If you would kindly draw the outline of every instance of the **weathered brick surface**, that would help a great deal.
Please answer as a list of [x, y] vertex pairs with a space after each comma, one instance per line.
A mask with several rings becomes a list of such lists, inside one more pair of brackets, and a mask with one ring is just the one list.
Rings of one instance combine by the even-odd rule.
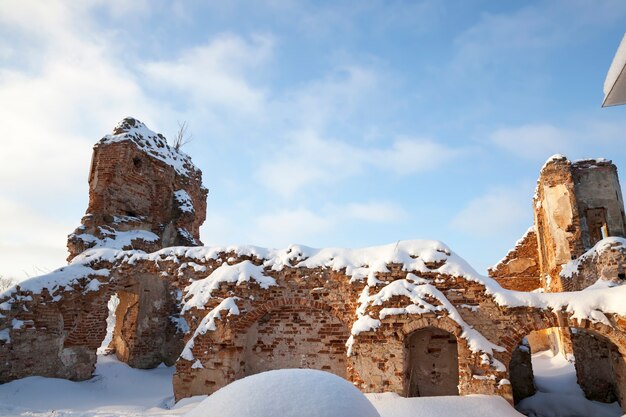
[[489, 276], [497, 280], [504, 288], [522, 291], [531, 291], [541, 287], [539, 263], [539, 259], [537, 235], [534, 229], [530, 229], [522, 238], [514, 248], [495, 266], [488, 270]]
[[[460, 326], [443, 311], [420, 314], [391, 315], [381, 320], [380, 328], [354, 336], [353, 356], [346, 356], [345, 339], [356, 318], [359, 297], [366, 283], [329, 268], [286, 267], [278, 271], [266, 267], [263, 273], [276, 279], [277, 285], [264, 289], [253, 281], [241, 285], [222, 283], [204, 309], [190, 309], [183, 315], [190, 327], [188, 334], [178, 333], [174, 324], [185, 289], [190, 281], [204, 278], [221, 265], [250, 260], [259, 266], [263, 260], [223, 251], [207, 259], [178, 249], [174, 252], [164, 251], [143, 257], [119, 256], [113, 264], [100, 260], [90, 266], [95, 269], [106, 268], [113, 272], [110, 277], [91, 276], [79, 281], [72, 289], [61, 288], [51, 294], [44, 290], [40, 295], [21, 292], [14, 295], [10, 310], [3, 312], [0, 329], [10, 329], [11, 343], [0, 342], [0, 378], [4, 381], [35, 374], [76, 379], [89, 378], [95, 362], [95, 350], [104, 338], [107, 301], [114, 292], [127, 301], [120, 304], [116, 336], [124, 341], [127, 350], [121, 350], [122, 359], [138, 367], [156, 366], [160, 361], [173, 363], [203, 317], [225, 297], [236, 295], [240, 315], [229, 315], [224, 310], [215, 330], [196, 337], [193, 349], [194, 361], [179, 359], [173, 383], [177, 398], [212, 392], [234, 380], [260, 370], [293, 365], [330, 370], [344, 376], [365, 392], [391, 391], [404, 395], [410, 394], [410, 338], [416, 331], [435, 328], [448, 332], [457, 342], [459, 390], [460, 395], [475, 393], [496, 394], [512, 400], [511, 386], [500, 382], [510, 377], [508, 369], [514, 351], [524, 337], [534, 331], [555, 327], [580, 328], [609, 340], [621, 355], [617, 360], [621, 362], [626, 351], [626, 318], [606, 314], [610, 325], [572, 320], [568, 313], [524, 307], [509, 308], [497, 305], [482, 284], [459, 277], [432, 272], [419, 273], [447, 297], [466, 323], [504, 350], [493, 355], [508, 368], [499, 372], [470, 349]], [[387, 272], [376, 274], [382, 285], [406, 277], [407, 273], [400, 265], [390, 264]], [[396, 296], [384, 303], [386, 308], [407, 306], [407, 298]], [[103, 283], [96, 291], [86, 291], [94, 277]], [[376, 318], [382, 306], [369, 306], [367, 312]], [[617, 378], [617, 392], [621, 399], [624, 394], [622, 379]], [[25, 322], [20, 329], [12, 325], [14, 319]]]
[[619, 399], [619, 388], [617, 378], [623, 377], [622, 372], [619, 368], [623, 368], [619, 349], [610, 341], [599, 335], [582, 330], [572, 332], [573, 349], [578, 383], [581, 387], [587, 398], [596, 401], [611, 403]]
[[547, 291], [568, 291], [581, 289], [596, 281], [586, 283], [565, 279], [560, 274], [562, 265], [581, 256], [605, 236], [626, 236], [623, 200], [616, 167], [609, 161], [584, 160], [573, 163], [564, 158], [549, 161], [542, 171], [538, 181], [537, 192], [534, 199], [535, 221], [539, 239], [539, 254], [541, 274], [549, 279], [544, 279], [543, 286]]
[[[125, 249], [140, 249], [151, 252], [164, 247], [200, 245], [199, 229], [206, 217], [206, 199], [208, 191], [202, 185], [202, 173], [190, 163], [186, 165], [188, 175], [182, 175], [165, 162], [152, 156], [131, 140], [110, 143], [101, 141], [94, 146], [89, 176], [89, 204], [80, 226], [68, 238], [69, 260], [93, 245], [79, 237], [86, 234], [102, 239], [116, 231], [145, 230], [155, 233], [161, 239], [157, 242], [135, 241]], [[190, 197], [194, 208], [193, 212], [181, 210], [174, 196], [177, 190], [184, 190]], [[119, 124], [114, 133], [120, 134], [141, 123], [131, 118], [127, 118]]]
[[626, 282], [626, 248], [620, 244], [615, 243], [613, 244], [607, 244], [605, 249], [599, 249], [587, 253], [577, 260], [578, 265], [576, 271], [571, 276], [561, 277], [566, 287], [573, 291], [579, 291], [592, 285], [599, 279], [620, 285]]
[[[626, 393], [626, 318], [606, 313], [606, 323], [574, 320], [567, 311], [499, 305], [480, 279], [438, 271], [447, 261], [424, 259], [416, 271], [404, 264], [390, 263], [370, 281], [355, 278], [344, 269], [334, 269], [324, 262], [314, 267], [301, 266], [293, 259], [278, 269], [266, 264], [261, 255], [242, 255], [228, 249], [181, 247], [146, 253], [117, 251], [100, 256], [91, 252], [82, 255], [81, 266], [92, 272], [60, 286], [44, 285], [41, 293], [19, 288], [0, 299], [0, 383], [31, 375], [40, 375], [80, 380], [92, 376], [97, 350], [106, 334], [107, 302], [114, 293], [120, 298], [111, 346], [120, 359], [138, 368], [152, 368], [163, 362], [177, 365], [173, 381], [176, 399], [213, 392], [234, 380], [269, 369], [299, 367], [327, 370], [348, 379], [364, 392], [395, 392], [401, 395], [450, 394], [458, 382], [458, 394], [497, 394], [513, 402], [513, 390], [508, 380], [528, 379], [528, 372], [521, 377], [509, 371], [519, 363], [528, 363], [528, 357], [513, 357], [522, 339], [532, 333], [552, 334], [545, 329], [577, 329], [606, 343], [601, 348], [580, 337], [579, 347], [592, 363], [603, 355], [611, 358], [611, 388], [623, 405]], [[183, 177], [161, 161], [146, 156], [131, 142], [114, 142], [95, 148], [90, 177], [90, 199], [88, 212], [78, 233], [107, 235], [102, 230], [150, 230], [161, 238], [155, 248], [145, 241], [135, 244], [147, 251], [181, 243], [187, 244], [175, 230], [185, 228], [197, 241], [199, 227], [204, 219], [206, 190], [202, 187], [199, 170]], [[538, 267], [552, 277], [563, 262], [581, 254], [586, 243], [575, 198], [577, 184], [595, 184], [568, 161], [558, 158], [545, 167], [539, 180], [535, 214], [538, 236], [529, 235], [494, 273], [512, 288], [530, 289]], [[277, 283], [263, 289], [256, 281], [224, 282], [210, 293], [205, 305], [183, 310], [189, 284], [207, 277], [222, 266], [238, 264], [249, 260]], [[410, 285], [409, 272], [446, 299], [438, 298], [428, 291], [422, 302], [433, 306], [420, 314], [394, 313], [381, 317], [382, 308], [401, 310], [414, 301], [395, 294], [380, 304], [361, 303], [367, 288], [371, 294], [400, 279]], [[215, 320], [215, 328], [196, 333], [202, 322], [224, 300], [233, 297], [238, 315], [223, 309]], [[380, 318], [380, 327], [351, 334], [358, 313]], [[185, 189], [193, 201], [194, 213], [182, 213], [173, 202], [173, 191]], [[474, 331], [496, 347], [490, 354], [471, 344]], [[585, 388], [590, 392], [601, 392], [606, 366]], [[72, 237], [69, 244], [73, 257], [87, 248]], [[562, 291], [566, 286], [556, 278], [545, 288]], [[592, 211], [590, 219], [597, 222], [603, 211]], [[115, 216], [132, 216], [131, 220], [116, 223]], [[187, 342], [191, 356], [180, 354]], [[413, 261], [420, 255], [407, 253]], [[516, 262], [520, 258], [536, 262]]]
[[574, 291], [583, 289], [596, 282], [599, 278], [618, 282], [626, 266], [626, 255], [618, 250], [603, 254], [602, 258], [589, 259], [580, 264], [578, 273], [571, 277], [561, 276], [561, 266], [580, 257], [604, 237], [611, 236], [625, 237], [626, 233], [624, 206], [616, 166], [607, 160], [583, 160], [572, 163], [564, 157], [554, 157], [541, 170], [533, 202], [535, 225], [500, 263], [489, 270], [489, 275], [499, 281], [503, 287], [523, 291], [530, 291], [537, 288], [543, 288], [547, 291]]

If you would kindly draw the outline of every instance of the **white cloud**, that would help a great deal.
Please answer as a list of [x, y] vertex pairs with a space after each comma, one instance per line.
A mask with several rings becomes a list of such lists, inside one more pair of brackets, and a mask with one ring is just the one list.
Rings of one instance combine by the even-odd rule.
[[[332, 122], [336, 123], [347, 120], [364, 108], [371, 107], [380, 88], [383, 83], [382, 75], [373, 69], [355, 65], [340, 65], [322, 78], [308, 83], [301, 87], [291, 91], [271, 103], [276, 114], [302, 129], [322, 129]], [[385, 80], [385, 84], [389, 81]]]
[[189, 96], [197, 105], [212, 106], [225, 106], [232, 110], [238, 110], [248, 112], [258, 112], [262, 110], [265, 100], [265, 92], [249, 83], [245, 77], [266, 63], [272, 54], [274, 40], [268, 35], [255, 35], [248, 41], [238, 36], [222, 34], [205, 45], [186, 49], [175, 61], [163, 61], [146, 63], [142, 66], [145, 73], [157, 88], [169, 88]]
[[283, 210], [259, 216], [257, 220], [257, 226], [259, 234], [262, 238], [263, 242], [268, 242], [267, 244], [275, 246], [285, 246], [291, 243], [302, 242], [309, 240], [314, 236], [328, 232], [331, 230], [333, 223], [330, 219], [304, 208], [299, 208], [292, 210]]
[[490, 141], [501, 149], [527, 160], [541, 162], [556, 153], [564, 154], [573, 159], [604, 156], [609, 157], [617, 157], [621, 156], [616, 145], [623, 143], [623, 134], [626, 124], [623, 120], [609, 120], [605, 118], [598, 120], [592, 119], [572, 121], [563, 127], [545, 123], [529, 124], [498, 129], [489, 135]]
[[470, 200], [465, 207], [458, 212], [451, 221], [449, 226], [454, 230], [464, 232], [477, 237], [492, 237], [501, 236], [516, 230], [522, 230], [532, 224], [532, 187], [526, 186], [502, 187], [493, 189], [481, 196]]
[[259, 241], [266, 245], [281, 247], [294, 243], [302, 243], [318, 239], [347, 225], [359, 224], [365, 226], [371, 223], [393, 224], [402, 221], [408, 216], [405, 210], [396, 204], [390, 202], [373, 201], [362, 203], [351, 203], [343, 205], [327, 205], [316, 211], [302, 207], [294, 209], [285, 209], [259, 216], [256, 221], [257, 230], [252, 233], [251, 240]]
[[389, 149], [372, 149], [368, 150], [365, 159], [380, 168], [392, 171], [400, 175], [410, 175], [419, 172], [431, 171], [443, 166], [455, 158], [462, 155], [464, 150], [452, 148], [430, 139], [402, 137], [395, 140]]
[[557, 153], [561, 153], [565, 154], [572, 150], [574, 143], [572, 135], [562, 129], [549, 124], [530, 124], [517, 127], [503, 128], [497, 130], [490, 135], [491, 141], [496, 145], [501, 148], [524, 158], [532, 160], [540, 159], [544, 159], [553, 154]]
[[72, 230], [72, 225], [60, 222], [52, 216], [47, 216], [25, 205], [0, 197], [0, 219], [4, 219], [0, 236], [0, 263], [2, 267], [0, 274], [12, 277], [17, 279], [21, 279], [60, 267], [67, 254], [65, 247], [67, 234]]
[[388, 171], [400, 175], [409, 175], [435, 169], [461, 155], [463, 151], [436, 142], [430, 139], [410, 138], [398, 138], [388, 146], [371, 147], [359, 146], [336, 140], [321, 138], [315, 131], [308, 130], [294, 133], [293, 141], [278, 153], [275, 158], [262, 163], [257, 173], [258, 177], [264, 185], [280, 195], [289, 196], [306, 186], [333, 182], [353, 176], [372, 168]]
[[0, 273], [23, 274], [23, 269], [31, 273], [64, 265], [66, 256], [66, 235], [73, 230], [86, 208], [87, 179], [92, 145], [125, 115], [134, 115], [148, 122], [156, 119], [156, 109], [163, 107], [146, 98], [134, 76], [117, 57], [107, 32], [94, 27], [86, 6], [57, 1], [43, 2], [10, 2], [0, 2], [0, 34], [9, 33], [15, 61], [23, 65], [0, 65], [0, 93], [2, 153], [0, 168], [1, 196], [2, 258], [0, 262]]
[[36, 65], [36, 72], [0, 66], [0, 106], [3, 110], [3, 120], [0, 126], [0, 135], [3, 139], [3, 162], [0, 166], [0, 180], [5, 191], [14, 190], [23, 197], [36, 196], [40, 199], [56, 193], [63, 195], [84, 192], [92, 144], [105, 133], [109, 132], [118, 120], [127, 115], [135, 115], [148, 122], [155, 118], [157, 105], [147, 99], [131, 73], [116, 59], [105, 32], [97, 39], [89, 35], [95, 28], [90, 25], [89, 15], [84, 6], [76, 7], [64, 2], [54, 1], [43, 3], [30, 1], [14, 3], [10, 1], [0, 4], [0, 21], [5, 22], [4, 30], [20, 35], [21, 42], [14, 45], [21, 58]]
[[353, 219], [371, 222], [391, 223], [400, 221], [407, 217], [405, 210], [395, 204], [387, 202], [370, 202], [368, 203], [353, 203], [339, 208], [338, 213], [341, 215], [338, 217], [345, 219]]
[[[548, 51], [553, 48], [575, 41], [577, 32], [599, 25], [605, 26], [613, 22], [620, 22], [626, 15], [626, 3], [619, 0], [599, 0], [592, 2], [581, 0], [555, 0], [557, 1], [521, 4], [520, 8], [512, 12], [508, 11], [501, 13], [484, 13], [479, 21], [456, 37], [457, 55], [452, 65], [462, 71], [469, 69], [494, 70], [494, 62], [504, 63], [511, 62], [529, 64], [529, 60], [540, 56], [540, 51]], [[527, 50], [532, 50], [534, 54], [526, 54]]]

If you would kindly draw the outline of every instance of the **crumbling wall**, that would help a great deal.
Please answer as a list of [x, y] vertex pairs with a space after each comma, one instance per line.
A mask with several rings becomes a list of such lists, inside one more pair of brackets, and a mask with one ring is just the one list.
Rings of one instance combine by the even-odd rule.
[[595, 284], [599, 279], [613, 285], [620, 285], [626, 282], [626, 238], [610, 237], [600, 241], [592, 248], [580, 257], [564, 265], [560, 274], [562, 281], [567, 283], [567, 287], [574, 291], [581, 290]]
[[[10, 340], [0, 343], [0, 373], [4, 381], [35, 374], [78, 379], [88, 378], [92, 371], [97, 347], [104, 337], [106, 322], [106, 303], [113, 294], [154, 293], [146, 297], [129, 296], [119, 309], [127, 320], [135, 320], [136, 326], [122, 324], [122, 328], [134, 329], [136, 338], [128, 337], [129, 357], [145, 349], [147, 359], [159, 356], [167, 363], [162, 344], [184, 340], [187, 344], [176, 364], [177, 368], [173, 381], [176, 398], [210, 392], [263, 367], [272, 357], [270, 367], [297, 366], [317, 367], [342, 374], [364, 392], [393, 392], [410, 395], [411, 336], [424, 329], [445, 330], [446, 343], [457, 348], [459, 394], [495, 394], [513, 400], [508, 367], [521, 338], [534, 331], [555, 327], [584, 327], [610, 340], [618, 348], [620, 364], [626, 349], [626, 319], [606, 313], [608, 324], [570, 319], [572, 314], [533, 307], [510, 307], [496, 303], [494, 296], [477, 277], [460, 273], [456, 275], [442, 272], [459, 268], [444, 247], [433, 252], [417, 250], [424, 246], [420, 241], [390, 245], [390, 252], [407, 263], [381, 264], [373, 275], [346, 262], [333, 250], [303, 256], [294, 248], [274, 253], [248, 246], [236, 253], [224, 248], [173, 248], [146, 255], [132, 251], [89, 256], [84, 264], [75, 263], [35, 282], [57, 283], [40, 291], [18, 289], [0, 302], [5, 317], [0, 320], [0, 333], [7, 331]], [[385, 248], [350, 252], [345, 258], [375, 264], [364, 255], [385, 252]], [[61, 282], [58, 274], [80, 274], [89, 271], [83, 278]], [[159, 318], [139, 334], [142, 318]], [[171, 305], [157, 308], [153, 302], [164, 297]], [[191, 287], [206, 282], [199, 292], [192, 294]], [[299, 363], [288, 356], [290, 351], [304, 359]], [[622, 395], [623, 381], [618, 378], [618, 395]], [[144, 307], [135, 307], [137, 301], [151, 301]], [[348, 269], [332, 267], [335, 259]], [[449, 361], [442, 369], [453, 369]]]
[[539, 177], [535, 196], [533, 200], [535, 221], [538, 236], [540, 268], [543, 281], [543, 287], [548, 291], [564, 291], [568, 290], [561, 281], [559, 273], [562, 265], [582, 255], [585, 250], [581, 238], [582, 234], [571, 166], [571, 162], [561, 155], [554, 157], [547, 162], [542, 169]]
[[274, 369], [293, 368], [317, 369], [327, 371], [346, 378], [346, 350], [345, 343], [349, 336], [349, 330], [344, 323], [326, 311], [303, 305], [286, 305], [266, 313], [247, 330], [243, 358], [244, 363], [243, 375], [250, 375]]
[[116, 292], [121, 301], [116, 310], [116, 323], [111, 346], [119, 359], [133, 367], [144, 369], [154, 368], [163, 362], [169, 366], [173, 365], [177, 359], [183, 346], [182, 341], [170, 316], [178, 309], [176, 299], [177, 289], [170, 284], [168, 280], [156, 276], [152, 274], [138, 273], [133, 275], [123, 286], [116, 286], [123, 289]]
[[[27, 281], [5, 296], [1, 305], [2, 315], [0, 322], [4, 336], [0, 343], [0, 361], [5, 365], [0, 367], [0, 383], [28, 376], [37, 375], [78, 380], [90, 379], [95, 368], [96, 353], [106, 335], [108, 311], [107, 303], [113, 294], [118, 294], [122, 301], [118, 307], [117, 322], [111, 347], [115, 349], [119, 359], [137, 368], [153, 368], [163, 362], [173, 365], [182, 349], [182, 334], [171, 317], [177, 317], [178, 288], [168, 280], [127, 265], [126, 269], [107, 276], [100, 274], [89, 274], [83, 278], [71, 280], [61, 285], [57, 284], [37, 289], [33, 282]], [[47, 282], [45, 275], [41, 281]], [[107, 261], [103, 266], [111, 265]]]
[[105, 136], [94, 147], [89, 177], [89, 205], [79, 227], [68, 238], [69, 260], [91, 247], [113, 247], [119, 249], [138, 249], [150, 252], [169, 246], [187, 246], [200, 245], [199, 229], [206, 216], [206, 198], [208, 191], [202, 185], [202, 173], [193, 164], [188, 156], [168, 145], [164, 137], [151, 131], [141, 122], [132, 118], [126, 118], [115, 127], [112, 135]]
[[[593, 264], [588, 270], [573, 277], [561, 274], [561, 267], [580, 257], [603, 239], [611, 236], [624, 237], [625, 231], [624, 205], [616, 167], [609, 160], [599, 159], [577, 161], [573, 163], [562, 156], [555, 156], [549, 160], [541, 171], [534, 200], [536, 226], [539, 240], [540, 270], [544, 283], [543, 287], [549, 291], [569, 291], [582, 289], [594, 283], [600, 277], [598, 268]], [[614, 266], [612, 270], [623, 269], [623, 265], [618, 267]], [[607, 270], [606, 274], [612, 273]]]
[[537, 235], [533, 227], [528, 230], [515, 246], [498, 264], [493, 267], [488, 269], [489, 276], [497, 280], [503, 288], [521, 291], [531, 291], [541, 287], [539, 263], [539, 259]]
[[608, 160], [602, 159], [579, 160], [572, 164], [573, 179], [575, 187], [576, 200], [581, 218], [581, 237], [584, 248], [588, 250], [605, 237], [614, 236], [622, 237], [626, 236], [626, 222], [624, 212], [624, 204], [616, 166]]
[[[327, 370], [345, 378], [348, 374], [345, 342], [348, 338], [358, 295], [348, 280], [340, 279], [331, 271], [318, 269], [303, 269], [289, 268], [271, 274], [277, 283], [264, 290], [252, 282], [248, 285], [240, 285], [237, 289], [237, 316], [221, 312], [222, 321], [215, 321], [215, 330], [195, 337], [191, 348], [177, 363], [177, 370], [173, 381], [177, 398], [214, 391], [232, 381], [263, 370], [290, 367], [301, 367]], [[220, 304], [222, 299], [228, 299], [232, 289], [225, 284], [213, 292], [208, 305], [202, 309], [194, 308], [185, 313], [184, 318], [191, 328], [189, 334], [193, 335], [203, 318]], [[248, 259], [235, 258], [232, 254], [225, 253], [207, 266], [207, 274], [227, 263], [235, 267]]]
[[582, 329], [575, 329], [572, 333], [573, 350], [574, 352], [577, 381], [588, 399], [601, 402], [610, 403], [618, 400], [620, 396], [618, 383], [616, 379], [616, 373], [614, 369], [614, 363], [617, 367], [621, 360], [621, 356], [617, 347], [605, 338]]
[[513, 351], [509, 367], [509, 374], [512, 387], [513, 400], [515, 404], [524, 399], [535, 394], [536, 390], [532, 365], [532, 351], [530, 343], [524, 338], [518, 347]]

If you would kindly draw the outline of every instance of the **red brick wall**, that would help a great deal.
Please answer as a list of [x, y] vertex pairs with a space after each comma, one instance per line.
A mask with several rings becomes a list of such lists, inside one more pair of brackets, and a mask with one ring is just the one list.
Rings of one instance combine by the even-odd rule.
[[346, 348], [345, 343], [349, 336], [349, 329], [333, 315], [325, 311], [300, 305], [286, 305], [267, 312], [254, 323], [247, 330], [243, 356], [244, 366], [243, 375], [250, 375], [268, 370], [286, 368], [307, 368], [324, 370], [346, 378]]

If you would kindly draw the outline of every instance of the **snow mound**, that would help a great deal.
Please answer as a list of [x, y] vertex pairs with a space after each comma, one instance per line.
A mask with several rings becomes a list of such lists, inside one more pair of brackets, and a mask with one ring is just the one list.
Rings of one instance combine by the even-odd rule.
[[200, 403], [195, 409], [185, 415], [188, 417], [206, 417], [210, 416], [233, 417], [380, 417], [371, 402], [349, 382], [335, 375], [321, 371], [306, 369], [285, 369], [266, 372], [250, 376], [234, 382], [219, 390]]

